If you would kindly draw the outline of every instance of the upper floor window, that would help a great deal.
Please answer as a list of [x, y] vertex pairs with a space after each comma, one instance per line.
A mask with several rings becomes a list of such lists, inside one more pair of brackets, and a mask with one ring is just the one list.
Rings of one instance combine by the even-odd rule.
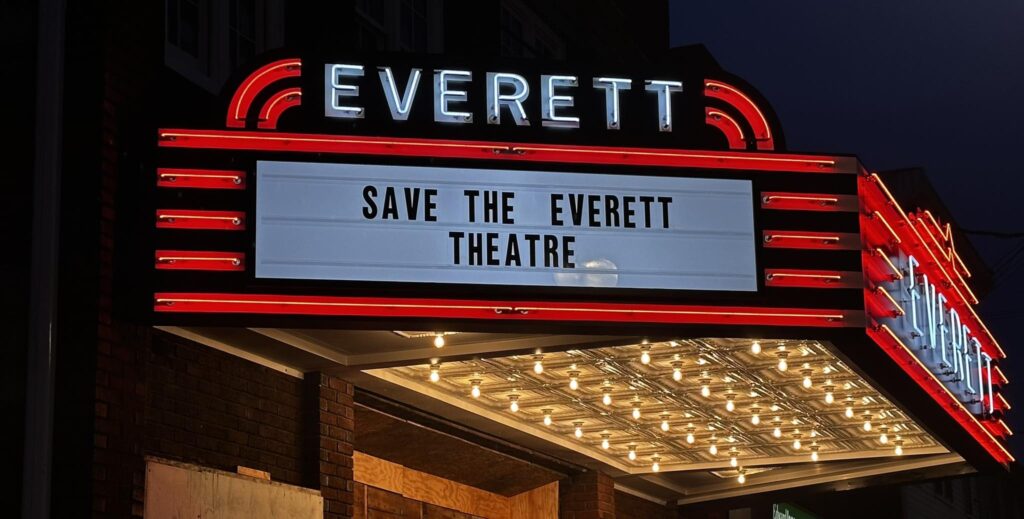
[[502, 55], [512, 57], [555, 59], [565, 59], [565, 45], [562, 39], [535, 13], [517, 0], [504, 0], [501, 5], [500, 12], [500, 47]]
[[165, 62], [168, 66], [200, 86], [214, 93], [219, 92], [225, 81], [236, 69], [261, 52], [283, 45], [283, 0], [165, 0]]
[[438, 52], [442, 50], [443, 35], [442, 28], [443, 15], [441, 0], [356, 0], [355, 5], [356, 17], [357, 45], [364, 50], [414, 52], [420, 53]]

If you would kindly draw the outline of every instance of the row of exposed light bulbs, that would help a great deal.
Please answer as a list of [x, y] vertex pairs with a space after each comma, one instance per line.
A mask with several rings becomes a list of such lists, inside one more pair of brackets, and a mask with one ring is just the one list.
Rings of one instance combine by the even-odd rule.
[[[787, 371], [789, 366], [787, 359], [789, 354], [784, 345], [778, 345], [776, 355], [779, 360], [776, 366], [779, 371]], [[705, 398], [710, 396], [710, 378], [705, 370], [697, 381], [701, 383], [701, 393]], [[580, 372], [573, 364], [569, 372], [569, 386], [571, 390], [578, 390]], [[645, 340], [641, 347], [640, 362], [647, 366], [651, 361], [651, 346]], [[801, 371], [803, 376], [802, 385], [809, 390], [813, 385], [810, 366], [805, 363]], [[609, 406], [612, 402], [612, 388], [606, 379], [602, 389], [602, 403]], [[682, 363], [678, 359], [672, 362], [673, 373], [672, 378], [677, 382], [683, 380]], [[834, 401], [834, 385], [827, 379], [824, 386], [825, 392], [825, 402], [831, 405]], [[533, 356], [533, 371], [538, 375], [544, 372], [543, 355], [538, 354]], [[472, 397], [477, 398], [481, 395], [480, 387], [482, 380], [477, 376], [470, 380]], [[437, 383], [440, 379], [440, 363], [433, 363], [430, 367], [430, 380]], [[509, 395], [511, 413], [519, 411], [519, 394]], [[661, 429], [666, 432], [670, 430], [669, 413], [661, 413]], [[735, 410], [734, 394], [727, 393], [726, 409], [731, 413]], [[818, 461], [820, 448], [814, 440], [811, 446], [811, 461]], [[852, 402], [852, 398], [848, 397], [846, 401], [845, 417], [850, 418], [854, 416]], [[433, 341], [436, 348], [445, 346], [444, 333], [438, 333]], [[751, 420], [754, 425], [760, 424], [759, 407], [753, 406]], [[583, 438], [582, 422], [574, 422], [574, 437]], [[896, 455], [903, 455], [903, 441], [897, 436], [894, 451]], [[730, 465], [734, 467], [739, 466], [735, 448], [730, 448]], [[759, 341], [752, 341], [751, 354], [758, 355], [763, 351]], [[655, 454], [652, 458], [652, 471], [659, 472], [661, 458]], [[552, 425], [552, 410], [544, 409], [544, 425]], [[864, 431], [870, 431], [872, 427], [870, 420], [871, 412], [865, 411]], [[793, 448], [798, 450], [802, 448], [798, 429], [794, 434]], [[639, 419], [641, 415], [639, 402], [635, 402], [632, 412], [633, 419]], [[717, 455], [717, 439], [713, 436], [709, 450], [712, 455]], [[632, 461], [637, 458], [635, 446], [631, 445], [627, 457]], [[602, 448], [607, 449], [611, 446], [606, 432], [602, 437]], [[688, 429], [687, 442], [691, 444], [695, 441], [691, 425]], [[884, 426], [879, 441], [884, 444], [888, 443], [888, 437]], [[781, 427], [777, 425], [773, 430], [773, 436], [779, 439], [782, 435]], [[739, 483], [745, 483], [744, 471], [740, 466], [738, 478]], [[700, 356], [697, 363], [702, 365], [707, 362]], [[831, 368], [826, 366], [824, 374], [829, 375]], [[812, 437], [817, 436], [812, 430]]]

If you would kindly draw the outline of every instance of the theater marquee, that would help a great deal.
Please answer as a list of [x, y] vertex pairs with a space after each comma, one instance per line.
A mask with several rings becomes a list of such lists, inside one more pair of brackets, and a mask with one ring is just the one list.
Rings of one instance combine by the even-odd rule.
[[[703, 334], [710, 337], [773, 337], [826, 342], [863, 369], [901, 392], [913, 392], [990, 463], [1014, 461], [1006, 447], [1003, 351], [975, 313], [968, 272], [956, 254], [950, 232], [923, 211], [905, 212], [876, 175], [869, 174], [853, 156], [786, 153], [783, 134], [767, 102], [742, 80], [709, 63], [643, 71], [570, 70], [562, 62], [545, 66], [419, 62], [385, 62], [373, 56], [362, 59], [288, 58], [267, 63], [240, 80], [215, 128], [161, 128], [151, 211], [153, 243], [139, 284], [154, 324], [207, 326], [222, 319], [247, 327], [373, 326], [408, 330], [467, 325], [505, 329], [534, 326], [565, 333]], [[784, 365], [791, 350], [765, 348]]]

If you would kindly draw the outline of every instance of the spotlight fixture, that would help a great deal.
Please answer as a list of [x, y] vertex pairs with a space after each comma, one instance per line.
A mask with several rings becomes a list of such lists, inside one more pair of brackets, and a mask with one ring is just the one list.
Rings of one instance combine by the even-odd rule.
[[627, 456], [630, 461], [635, 461], [637, 457], [636, 448], [635, 444], [630, 444], [628, 447], [628, 454]]
[[661, 430], [664, 432], [668, 432], [670, 428], [669, 419], [670, 416], [669, 413], [662, 413], [660, 417], [661, 419]]
[[746, 481], [745, 471], [742, 467], [738, 469], [738, 473], [737, 482], [740, 484], [744, 484]]
[[802, 447], [801, 439], [802, 435], [797, 429], [793, 434], [794, 440], [791, 447], [795, 450], [800, 450]]
[[894, 443], [895, 445], [894, 451], [895, 455], [900, 456], [902, 456], [904, 452], [903, 449], [903, 440], [898, 437], [897, 438]]
[[811, 376], [813, 372], [808, 363], [804, 363], [801, 373], [803, 377], [802, 384], [804, 388], [809, 389], [812, 387], [813, 383]]
[[606, 383], [602, 389], [602, 403], [607, 406], [612, 405], [612, 396], [611, 398], [612, 387]]
[[601, 445], [602, 449], [608, 450], [610, 447], [610, 434], [606, 432], [601, 434], [602, 442], [601, 440]]
[[683, 379], [682, 366], [682, 361], [676, 361], [672, 363], [673, 370], [672, 379], [678, 382]]
[[539, 375], [544, 372], [543, 359], [544, 356], [540, 354], [533, 356], [534, 360], [533, 371]]
[[430, 366], [429, 376], [429, 380], [435, 383], [440, 380], [440, 376], [439, 372], [440, 368], [440, 363], [432, 363]]
[[569, 378], [569, 385], [570, 389], [576, 391], [579, 387], [579, 380], [580, 372], [576, 370], [572, 370], [568, 372]]
[[751, 407], [751, 423], [754, 425], [759, 425], [760, 421], [760, 414], [761, 408], [757, 406], [753, 406], [755, 407]]
[[731, 391], [726, 394], [726, 410], [732, 413], [735, 409], [735, 400], [736, 394]]
[[639, 420], [641, 416], [640, 405], [641, 407], [641, 403], [638, 399], [634, 399], [631, 416], [636, 420]]
[[694, 427], [692, 424], [688, 424], [686, 430], [687, 431], [686, 442], [689, 444], [693, 444], [695, 441], [694, 431]]
[[817, 442], [813, 442], [811, 448], [811, 454], [810, 456], [811, 460], [815, 462], [819, 461], [819, 450], [820, 448], [817, 444]]
[[730, 462], [730, 466], [734, 467], [738, 467], [738, 450], [734, 447], [729, 448]]
[[511, 405], [509, 407], [510, 411], [514, 413], [519, 411], [519, 394], [512, 394], [508, 396]]
[[711, 379], [708, 375], [707, 371], [703, 371], [698, 381], [701, 387], [701, 395], [706, 398], [710, 397], [711, 393], [710, 388]]
[[879, 442], [883, 444], [887, 444], [889, 440], [888, 435], [887, 436], [888, 427], [886, 426], [881, 426], [880, 429], [881, 433], [879, 438]]
[[661, 458], [659, 456], [655, 455], [656, 456], [652, 456], [652, 463], [651, 470], [654, 472], [659, 472], [660, 470], [660, 462]]
[[718, 442], [717, 438], [713, 435], [711, 439], [708, 441], [710, 442], [709, 449], [709, 453], [713, 455], [717, 455], [718, 454], [718, 450], [717, 443]]
[[574, 434], [576, 438], [582, 438], [583, 434], [582, 425], [583, 427], [583, 422], [582, 422], [576, 421], [578, 422], [574, 422]]
[[872, 428], [872, 424], [871, 421], [872, 415], [870, 411], [866, 411], [863, 416], [864, 416], [863, 430], [866, 432], [870, 432]]
[[548, 426], [552, 425], [552, 417], [553, 409], [548, 408], [542, 409], [543, 417], [543, 421], [544, 425]]
[[480, 386], [482, 382], [482, 380], [478, 378], [470, 379], [471, 389], [471, 396], [474, 398], [479, 398], [481, 394]]
[[774, 428], [772, 433], [773, 437], [777, 438], [781, 438], [782, 434], [781, 427], [781, 418], [777, 415], [773, 420]]
[[848, 396], [845, 400], [845, 408], [844, 415], [848, 418], [854, 418], [854, 412], [853, 407], [854, 401], [852, 397]]
[[760, 354], [762, 349], [759, 341], [756, 340], [752, 342], [750, 350], [752, 354], [756, 355]]
[[651, 360], [650, 351], [652, 346], [648, 344], [644, 344], [641, 347], [642, 354], [641, 352], [640, 360], [642, 364], [646, 365], [650, 364]]
[[436, 348], [441, 348], [445, 346], [446, 342], [444, 336], [444, 332], [438, 332], [434, 338], [433, 343]]
[[832, 404], [834, 401], [834, 387], [829, 379], [824, 387], [825, 395], [824, 399], [826, 404]]
[[788, 365], [787, 361], [788, 353], [790, 353], [785, 350], [785, 346], [781, 345], [778, 348], [776, 355], [779, 359], [778, 361], [777, 368], [780, 372], [784, 372], [788, 370]]

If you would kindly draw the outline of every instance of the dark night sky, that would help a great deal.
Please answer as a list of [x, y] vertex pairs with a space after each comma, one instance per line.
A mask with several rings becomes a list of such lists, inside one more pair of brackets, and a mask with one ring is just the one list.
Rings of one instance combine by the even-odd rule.
[[[856, 153], [872, 171], [922, 166], [962, 228], [1017, 232], [1024, 231], [1019, 197], [1024, 193], [1024, 39], [1024, 3], [1017, 0], [988, 0], [981, 2], [944, 0], [820, 2], [783, 0], [773, 1], [693, 2], [670, 0], [670, 30], [672, 46], [703, 43], [725, 69], [746, 79], [771, 101], [783, 125], [790, 151]], [[1024, 253], [1008, 267], [996, 271], [996, 289], [983, 300], [979, 311], [1008, 354], [1008, 366], [1002, 367], [1011, 379], [1007, 398], [1014, 407], [1008, 423], [1018, 432], [1013, 447], [1018, 458], [1024, 456], [1024, 348], [1020, 347], [1024, 332], [1018, 325], [1024, 320]], [[999, 239], [974, 235], [971, 240], [991, 266], [1024, 244], [1024, 239]]]

